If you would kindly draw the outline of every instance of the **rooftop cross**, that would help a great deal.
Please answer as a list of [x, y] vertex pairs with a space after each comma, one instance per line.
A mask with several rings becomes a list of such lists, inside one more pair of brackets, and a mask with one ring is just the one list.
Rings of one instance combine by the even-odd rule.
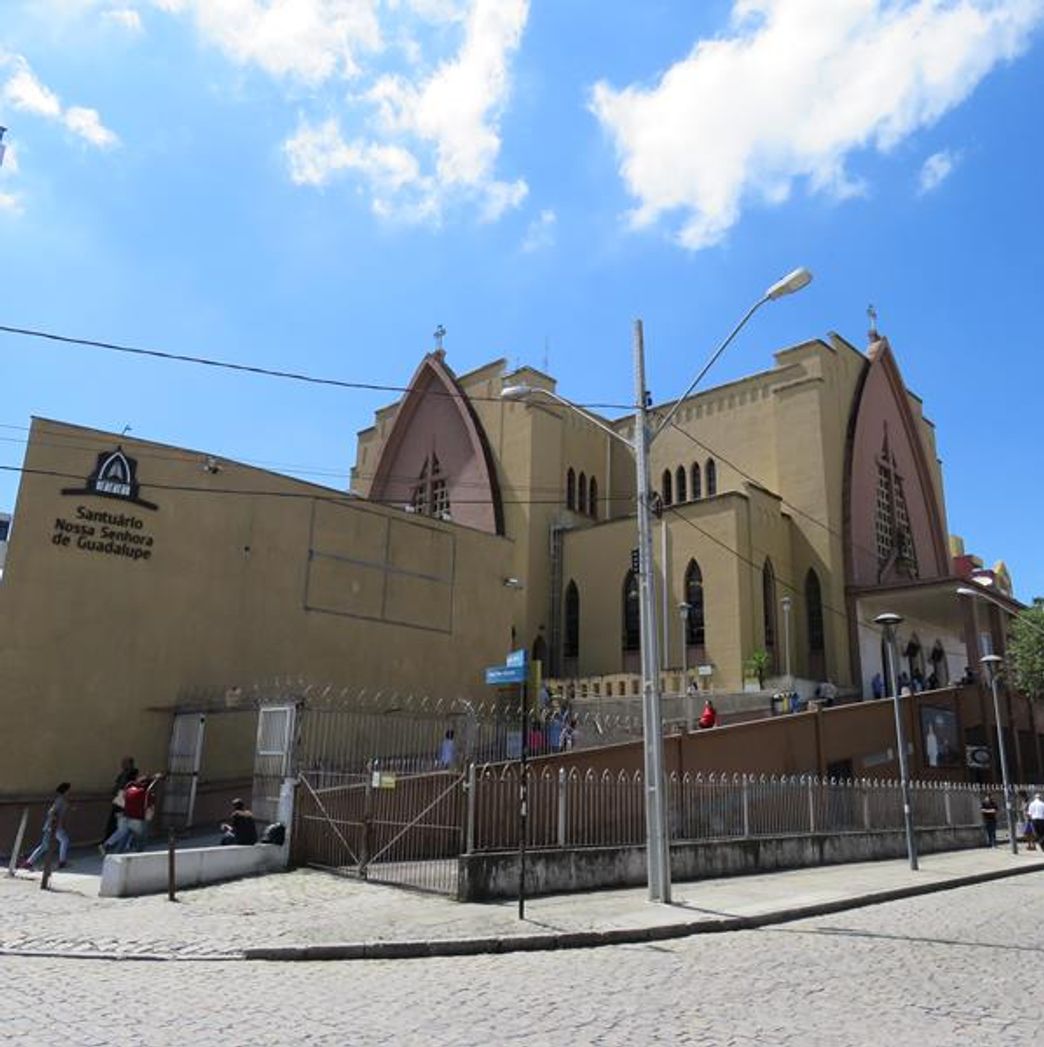
[[443, 348], [443, 340], [446, 334], [446, 329], [441, 323], [435, 328], [434, 335], [436, 342], [436, 348], [440, 350]]
[[869, 318], [870, 324], [869, 332], [872, 339], [876, 340], [878, 336], [878, 331], [877, 324], [878, 316], [877, 311], [873, 304], [867, 306], [867, 314]]

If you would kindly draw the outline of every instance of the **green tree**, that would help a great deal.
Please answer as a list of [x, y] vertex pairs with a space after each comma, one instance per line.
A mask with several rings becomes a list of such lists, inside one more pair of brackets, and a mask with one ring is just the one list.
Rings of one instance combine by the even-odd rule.
[[771, 666], [771, 657], [765, 649], [760, 648], [755, 650], [747, 660], [744, 667], [747, 676], [758, 680], [759, 689], [764, 689], [764, 680]]
[[1007, 650], [1012, 684], [1031, 698], [1044, 698], [1044, 604], [1036, 604], [1019, 613], [1012, 622], [1008, 640]]

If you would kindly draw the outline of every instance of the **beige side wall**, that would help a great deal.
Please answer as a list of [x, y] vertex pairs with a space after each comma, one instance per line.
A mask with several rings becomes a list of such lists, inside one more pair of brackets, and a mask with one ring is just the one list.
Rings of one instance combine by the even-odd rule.
[[[705, 588], [707, 662], [715, 667], [714, 687], [736, 689], [742, 684], [743, 638], [744, 611], [740, 597], [741, 575], [738, 559], [726, 550], [738, 547], [744, 518], [744, 499], [731, 493], [683, 507], [679, 514], [666, 515], [668, 530], [668, 608], [673, 611], [684, 598], [684, 575], [691, 557], [700, 564]], [[623, 672], [623, 586], [636, 540], [636, 521], [632, 516], [565, 537], [563, 584], [575, 580], [580, 595], [580, 646], [578, 676]], [[660, 585], [663, 569], [660, 523], [655, 523], [654, 562], [657, 578], [657, 607], [663, 605]], [[681, 625], [671, 613], [669, 664], [680, 665], [678, 635]]]
[[[113, 449], [120, 437], [37, 419], [33, 424], [0, 599], [0, 673], [2, 794], [52, 788], [57, 777], [68, 777], [80, 790], [107, 787], [120, 754], [132, 751], [144, 768], [164, 766], [170, 716], [147, 710], [175, 702], [181, 689], [193, 685], [244, 685], [278, 676], [299, 676], [349, 687], [388, 688], [440, 695], [483, 689], [482, 669], [502, 661], [510, 638], [511, 594], [502, 584], [512, 567], [511, 541], [435, 521], [422, 521], [304, 483], [226, 462], [217, 475], [205, 472], [202, 454], [123, 438], [124, 450], [137, 461], [143, 497], [158, 504], [155, 512], [116, 499], [60, 493], [65, 486], [82, 487], [99, 451]], [[58, 519], [76, 522], [78, 508], [136, 517], [154, 541], [149, 559], [134, 561], [111, 554], [52, 544]]]

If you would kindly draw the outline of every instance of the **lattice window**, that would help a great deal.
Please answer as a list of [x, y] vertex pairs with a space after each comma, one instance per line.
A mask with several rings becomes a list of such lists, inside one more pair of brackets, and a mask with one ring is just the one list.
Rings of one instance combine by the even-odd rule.
[[891, 474], [887, 467], [879, 462], [875, 517], [875, 528], [877, 552], [879, 567], [888, 561], [895, 544], [895, 517], [893, 509]]
[[879, 577], [893, 560], [898, 569], [911, 577], [918, 577], [918, 562], [903, 485], [903, 479], [898, 471], [896, 461], [890, 451], [886, 432], [881, 454], [877, 460], [877, 487], [875, 509], [875, 535]]
[[918, 576], [918, 563], [910, 523], [909, 516], [901, 479], [895, 476], [895, 497], [896, 523], [899, 555], [905, 563], [908, 570], [913, 576]]
[[411, 496], [411, 507], [415, 513], [449, 520], [451, 510], [447, 481], [441, 472], [440, 464], [436, 455], [432, 454], [425, 462]]
[[428, 513], [429, 501], [429, 485], [428, 480], [429, 462], [426, 460], [423, 466], [416, 485], [412, 493], [411, 502], [412, 507], [415, 512], [426, 515]]

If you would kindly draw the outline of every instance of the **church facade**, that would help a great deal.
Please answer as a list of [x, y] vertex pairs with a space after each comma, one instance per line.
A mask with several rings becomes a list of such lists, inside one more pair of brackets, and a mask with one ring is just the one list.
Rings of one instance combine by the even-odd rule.
[[[904, 672], [942, 686], [959, 678], [978, 656], [1003, 644], [1003, 622], [1019, 605], [997, 588], [977, 611], [956, 594], [963, 581], [954, 571], [935, 431], [919, 397], [907, 389], [889, 341], [873, 333], [865, 354], [835, 333], [776, 353], [773, 368], [687, 398], [651, 448], [652, 478], [659, 500], [654, 543], [663, 667], [714, 690], [740, 691], [759, 658], [768, 677], [787, 675], [869, 696], [873, 676], [882, 670], [881, 633], [872, 618], [887, 609], [905, 617], [899, 633]], [[511, 634], [504, 646], [526, 646], [552, 677], [593, 681], [587, 694], [613, 694], [612, 681], [599, 688], [597, 679], [639, 672], [638, 586], [630, 554], [636, 543], [634, 462], [627, 447], [579, 413], [539, 393], [556, 390], [554, 378], [527, 367], [507, 374], [500, 359], [457, 379], [440, 350], [424, 358], [404, 399], [377, 412], [374, 425], [359, 434], [351, 489], [361, 496], [411, 514], [429, 515], [510, 538], [518, 590], [511, 599]], [[634, 416], [598, 419], [625, 438], [633, 436]], [[532, 391], [522, 403], [502, 398], [503, 389], [522, 384]], [[653, 407], [652, 424], [675, 405], [670, 401]]]

